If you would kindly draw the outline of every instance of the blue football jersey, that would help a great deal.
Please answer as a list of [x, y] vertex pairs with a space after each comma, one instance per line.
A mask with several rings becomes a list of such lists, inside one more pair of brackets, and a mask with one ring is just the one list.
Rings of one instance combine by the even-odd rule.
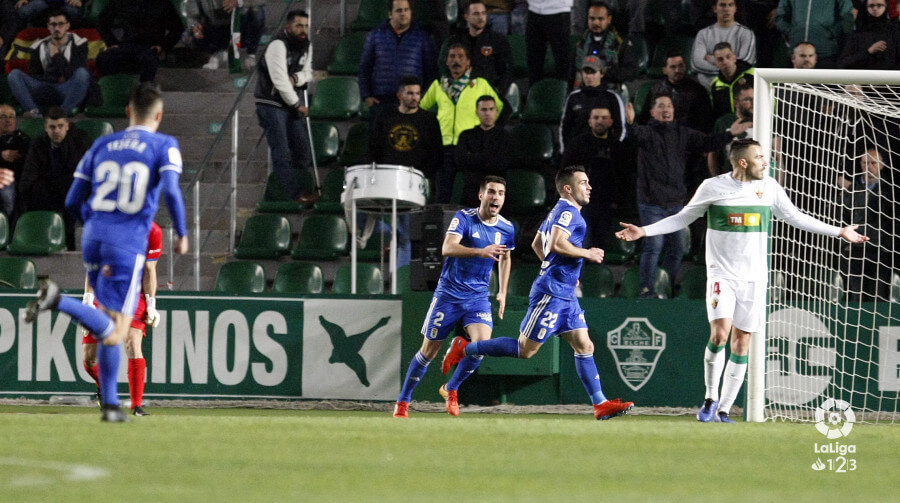
[[98, 138], [79, 163], [74, 176], [90, 183], [91, 189], [83, 213], [85, 217], [84, 230], [85, 238], [112, 244], [143, 255], [147, 249], [147, 238], [151, 225], [159, 207], [159, 199], [161, 187], [161, 173], [171, 169], [180, 175], [182, 171], [182, 160], [177, 140], [170, 136], [152, 131], [140, 126], [134, 126], [122, 131]]
[[568, 240], [575, 246], [581, 247], [583, 242], [586, 230], [586, 224], [578, 208], [566, 199], [560, 199], [543, 222], [539, 228], [544, 256], [540, 273], [533, 285], [532, 289], [553, 296], [568, 299], [575, 299], [575, 288], [581, 272], [583, 259], [564, 256], [549, 251], [551, 231], [555, 226], [570, 236]]
[[[458, 300], [465, 300], [482, 298], [488, 295], [490, 274], [497, 261], [489, 258], [473, 257], [467, 258], [447, 257], [444, 262], [435, 295]], [[458, 210], [448, 227], [447, 233], [461, 236], [461, 245], [471, 248], [483, 248], [492, 244], [503, 244], [511, 251], [515, 246], [514, 226], [510, 221], [499, 215], [493, 224], [485, 222], [480, 218], [477, 208]]]

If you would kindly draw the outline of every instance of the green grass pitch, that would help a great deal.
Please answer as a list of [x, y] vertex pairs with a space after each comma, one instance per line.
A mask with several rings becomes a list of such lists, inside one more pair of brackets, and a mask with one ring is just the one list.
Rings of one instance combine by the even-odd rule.
[[102, 424], [97, 409], [43, 406], [0, 406], [0, 502], [83, 502], [128, 501], [164, 502], [351, 501], [509, 501], [513, 502], [644, 501], [896, 501], [900, 427], [884, 425], [857, 425], [841, 444], [856, 445], [854, 472], [813, 471], [815, 460], [837, 455], [815, 453], [815, 445], [829, 443], [811, 424], [772, 423], [702, 424], [690, 417], [626, 416], [603, 422], [594, 421], [586, 405], [584, 415], [521, 415], [465, 414], [455, 419], [445, 414], [412, 412], [410, 420], [395, 420], [389, 413], [285, 410], [153, 408], [151, 417], [135, 418], [130, 424]]

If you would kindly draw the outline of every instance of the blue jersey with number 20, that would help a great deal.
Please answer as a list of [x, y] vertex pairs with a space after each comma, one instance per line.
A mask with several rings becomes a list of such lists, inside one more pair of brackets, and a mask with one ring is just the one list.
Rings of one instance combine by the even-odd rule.
[[84, 238], [109, 243], [139, 254], [145, 253], [147, 248], [147, 237], [154, 218], [158, 210], [162, 173], [171, 169], [180, 176], [182, 169], [182, 160], [177, 140], [170, 136], [155, 132], [140, 126], [132, 126], [125, 130], [99, 138], [81, 160], [74, 174], [75, 178], [89, 182], [91, 186], [90, 194], [81, 211], [85, 219]]

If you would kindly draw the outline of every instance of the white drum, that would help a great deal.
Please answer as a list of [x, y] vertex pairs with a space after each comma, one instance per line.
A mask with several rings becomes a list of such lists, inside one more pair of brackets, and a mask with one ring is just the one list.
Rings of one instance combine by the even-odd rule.
[[344, 191], [340, 199], [345, 206], [349, 205], [350, 201], [355, 201], [358, 210], [391, 210], [393, 199], [397, 199], [397, 211], [407, 211], [423, 207], [426, 201], [426, 180], [422, 172], [410, 167], [398, 165], [382, 165], [374, 164], [350, 166], [346, 169]]

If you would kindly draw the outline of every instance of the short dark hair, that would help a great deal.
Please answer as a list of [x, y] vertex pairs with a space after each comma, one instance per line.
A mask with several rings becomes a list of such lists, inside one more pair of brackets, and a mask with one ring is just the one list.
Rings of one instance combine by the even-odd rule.
[[58, 106], [51, 106], [47, 112], [46, 119], [51, 120], [67, 119], [67, 115], [65, 111], [62, 107]]
[[481, 4], [486, 6], [485, 0], [472, 0], [468, 1], [465, 7], [465, 13], [468, 13], [471, 6], [477, 4]]
[[[388, 10], [388, 12], [392, 12], [392, 11], [394, 7], [394, 3], [398, 0], [388, 0], [387, 4]], [[409, 5], [411, 10], [412, 10], [412, 5], [413, 1], [411, 0], [404, 0], [407, 1]]]
[[493, 175], [486, 175], [483, 179], [480, 185], [479, 191], [484, 191], [489, 183], [496, 183], [503, 184], [504, 188], [508, 185], [505, 179], [499, 176]]
[[62, 7], [58, 7], [51, 10], [47, 13], [48, 24], [49, 22], [49, 18], [53, 17], [57, 17], [61, 16], [65, 18], [67, 22], [71, 22], [71, 19], [68, 13]]
[[714, 52], [724, 49], [728, 49], [734, 52], [732, 47], [730, 43], [728, 42], [723, 42], [725, 41], [714, 44], [713, 51]]
[[295, 18], [300, 17], [309, 19], [309, 14], [305, 10], [301, 9], [294, 9], [289, 11], [286, 15], [286, 20], [288, 23], [292, 22]]
[[465, 51], [467, 59], [468, 58], [470, 58], [470, 52], [468, 47], [464, 44], [460, 42], [452, 42], [448, 47], [448, 55], [451, 49], [461, 49]]
[[684, 55], [681, 50], [676, 48], [671, 48], [666, 54], [666, 60], [670, 58], [676, 57], [680, 57], [684, 60]]
[[746, 82], [741, 82], [734, 86], [733, 91], [733, 96], [737, 97], [742, 92], [746, 90], [753, 90], [754, 88], [751, 80]]
[[555, 179], [555, 185], [558, 193], [562, 194], [564, 185], [572, 185], [575, 174], [579, 172], [584, 173], [586, 172], [584, 165], [571, 165], [561, 168], [557, 173]]
[[162, 102], [162, 93], [160, 89], [156, 84], [149, 82], [144, 82], [135, 87], [132, 91], [130, 97], [129, 102], [132, 112], [136, 118], [145, 118], [152, 110], [156, 104]]
[[482, 95], [477, 99], [476, 104], [476, 111], [478, 107], [479, 107], [481, 102], [486, 101], [496, 102], [496, 100], [493, 96], [489, 95]]
[[674, 99], [673, 94], [667, 91], [663, 91], [654, 94], [651, 96], [649, 101], [651, 108], [656, 105], [656, 101], [661, 98], [668, 98], [674, 103]]
[[398, 86], [398, 92], [401, 91], [405, 87], [413, 85], [418, 85], [421, 89], [422, 84], [421, 80], [417, 76], [413, 75], [404, 75], [399, 79]]
[[738, 139], [733, 141], [731, 145], [731, 151], [729, 156], [729, 160], [732, 166], [736, 166], [739, 159], [746, 159], [746, 153], [749, 148], [753, 146], [760, 146], [759, 142], [751, 138], [746, 138], [744, 139]]

